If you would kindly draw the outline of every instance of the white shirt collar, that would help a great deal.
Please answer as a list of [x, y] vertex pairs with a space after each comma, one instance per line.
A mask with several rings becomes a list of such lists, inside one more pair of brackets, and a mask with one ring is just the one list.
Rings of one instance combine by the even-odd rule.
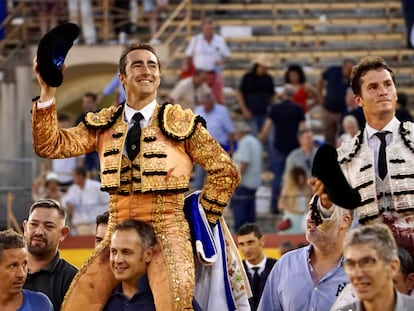
[[[399, 123], [398, 119], [394, 116], [390, 122], [382, 129], [379, 131], [388, 131], [392, 134], [393, 130], [398, 123]], [[376, 134], [374, 133], [380, 132], [367, 124], [366, 125], [366, 130], [368, 139], [370, 139]]]
[[256, 265], [253, 265], [246, 260], [247, 261], [245, 261], [250, 273], [253, 275], [254, 271], [253, 270], [254, 267], [259, 267], [258, 272], [260, 274], [264, 271], [266, 263], [267, 258], [265, 255], [264, 257], [261, 261], [261, 262]]
[[124, 111], [125, 115], [125, 120], [129, 123], [131, 122], [132, 118], [135, 113], [139, 112], [143, 115], [145, 122], [143, 123], [148, 124], [152, 116], [154, 110], [157, 104], [157, 102], [155, 98], [153, 101], [140, 110], [138, 110], [134, 109], [126, 104], [125, 105]]

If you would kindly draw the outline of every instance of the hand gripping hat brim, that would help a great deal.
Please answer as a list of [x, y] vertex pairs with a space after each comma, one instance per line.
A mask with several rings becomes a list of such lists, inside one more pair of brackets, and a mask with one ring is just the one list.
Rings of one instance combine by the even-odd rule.
[[337, 161], [338, 154], [335, 148], [332, 145], [326, 144], [319, 147], [314, 158], [312, 168], [312, 175], [322, 181], [325, 187], [325, 191], [331, 201], [341, 207], [348, 209], [355, 209], [361, 204], [361, 198], [359, 192], [355, 189], [351, 188], [346, 179]]
[[57, 87], [61, 85], [63, 81], [63, 75], [61, 69], [69, 50], [73, 45], [73, 43], [79, 35], [80, 30], [78, 25], [71, 23], [65, 23], [54, 28], [42, 37], [38, 46], [37, 53], [38, 72], [46, 84], [52, 87]]

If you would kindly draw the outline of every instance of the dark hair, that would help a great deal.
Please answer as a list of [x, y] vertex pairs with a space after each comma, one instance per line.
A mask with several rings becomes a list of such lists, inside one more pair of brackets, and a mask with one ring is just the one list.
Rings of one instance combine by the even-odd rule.
[[8, 249], [12, 249], [23, 248], [26, 246], [23, 236], [19, 234], [11, 229], [7, 229], [9, 230], [0, 231], [0, 263], [3, 259], [3, 251]]
[[400, 260], [400, 268], [401, 272], [404, 276], [405, 277], [409, 274], [414, 272], [414, 260], [410, 252], [406, 249], [400, 246], [398, 246], [398, 256]]
[[108, 224], [109, 220], [109, 212], [107, 211], [102, 214], [97, 215], [96, 218], [96, 226], [99, 226], [101, 224]]
[[261, 238], [263, 235], [263, 234], [259, 226], [255, 223], [246, 223], [240, 227], [237, 233], [239, 235], [247, 235], [251, 233], [255, 233], [254, 234], [257, 238]]
[[59, 115], [58, 113], [58, 122], [67, 121], [71, 120], [70, 119], [68, 115], [64, 113], [60, 113]]
[[41, 208], [56, 209], [58, 212], [61, 218], [65, 221], [66, 217], [66, 213], [65, 209], [61, 207], [60, 203], [53, 199], [47, 198], [45, 199], [41, 199], [37, 201], [32, 204], [29, 210], [29, 215], [31, 215], [36, 208]]
[[285, 83], [291, 83], [291, 81], [289, 79], [289, 73], [293, 71], [298, 73], [299, 77], [299, 82], [301, 83], [305, 83], [306, 81], [306, 77], [303, 68], [298, 64], [292, 64], [290, 65], [289, 65], [285, 73], [284, 77]]
[[72, 172], [76, 175], [84, 177], [86, 177], [87, 173], [84, 167], [80, 166], [79, 166], [75, 168], [74, 168]]
[[85, 92], [83, 96], [83, 97], [87, 97], [91, 98], [94, 102], [97, 100], [97, 96], [96, 93], [90, 92]]
[[371, 70], [384, 69], [390, 72], [392, 80], [395, 84], [395, 76], [394, 72], [385, 61], [383, 58], [376, 56], [365, 56], [357, 65], [353, 66], [352, 71], [350, 78], [351, 87], [355, 95], [361, 96], [361, 86], [362, 82], [361, 78], [369, 71]]
[[145, 222], [133, 219], [128, 219], [116, 225], [113, 232], [120, 231], [135, 230], [140, 238], [143, 244], [146, 248], [153, 247], [156, 243], [156, 238], [155, 233], [153, 227], [149, 224]]
[[303, 177], [307, 178], [307, 174], [304, 168], [300, 166], [293, 166], [289, 172], [288, 172], [291, 176], [293, 180], [297, 183], [299, 183], [299, 177], [301, 176], [305, 176]]
[[312, 133], [314, 132], [309, 128], [302, 128], [298, 130], [297, 135], [298, 138], [304, 134], [307, 133], [311, 132]]
[[399, 105], [402, 107], [407, 107], [408, 103], [408, 97], [406, 93], [404, 92], [398, 92], [397, 95], [398, 100], [397, 100]]
[[132, 44], [127, 47], [122, 53], [119, 62], [119, 73], [124, 74], [126, 73], [126, 56], [131, 52], [135, 50], [146, 50], [152, 53], [156, 56], [157, 61], [159, 70], [161, 71], [161, 64], [158, 56], [156, 53], [154, 47], [147, 43], [135, 43], [137, 44]]

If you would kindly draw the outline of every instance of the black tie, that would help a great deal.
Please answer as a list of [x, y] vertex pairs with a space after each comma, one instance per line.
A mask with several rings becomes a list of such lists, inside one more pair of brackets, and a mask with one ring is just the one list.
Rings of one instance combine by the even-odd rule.
[[143, 118], [142, 114], [138, 112], [138, 113], [133, 114], [135, 115], [131, 118], [134, 120], [134, 125], [129, 129], [126, 140], [127, 146], [127, 153], [130, 160], [133, 161], [139, 152], [140, 150], [140, 141], [141, 131], [140, 122]]
[[378, 162], [378, 172], [380, 179], [384, 179], [387, 173], [386, 153], [386, 136], [387, 132], [378, 132], [374, 134], [380, 139], [381, 143], [379, 151]]
[[260, 299], [260, 276], [258, 272], [259, 268], [260, 267], [252, 267], [252, 268], [254, 272], [252, 280], [252, 289], [254, 305], [254, 308], [257, 309]]

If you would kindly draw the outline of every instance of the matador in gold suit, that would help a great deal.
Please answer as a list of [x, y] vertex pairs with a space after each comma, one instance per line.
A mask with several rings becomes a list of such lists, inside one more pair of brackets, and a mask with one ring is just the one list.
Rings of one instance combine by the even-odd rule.
[[[201, 117], [195, 115], [189, 110], [182, 110], [179, 105], [157, 105], [156, 98], [161, 76], [159, 59], [150, 45], [138, 44], [127, 47], [120, 57], [119, 77], [125, 89], [127, 101], [124, 105], [107, 108], [95, 113], [88, 113], [77, 126], [67, 129], [58, 129], [55, 96], [56, 88], [48, 86], [40, 74], [36, 57], [33, 63], [33, 68], [41, 90], [39, 100], [34, 100], [32, 114], [33, 149], [39, 156], [47, 158], [64, 158], [77, 156], [97, 150], [101, 166], [101, 189], [110, 192], [109, 223], [106, 236], [75, 277], [67, 293], [61, 310], [78, 311], [97, 311], [102, 309], [117, 283], [110, 269], [108, 246], [114, 226], [125, 219], [133, 218], [151, 223], [156, 233], [158, 243], [147, 272], [151, 289], [153, 293], [156, 311], [175, 311], [192, 310], [192, 300], [194, 295], [195, 267], [189, 226], [184, 215], [184, 195], [187, 191], [194, 161], [206, 170], [208, 176], [199, 201], [210, 224], [216, 223], [240, 179], [240, 173], [230, 157], [209, 134]], [[126, 140], [128, 133], [139, 139], [139, 152], [136, 156], [126, 150]], [[129, 130], [135, 118], [139, 113], [144, 117], [140, 120], [141, 134]], [[127, 145], [137, 147], [136, 143]]]
[[101, 310], [110, 293], [117, 284], [111, 273], [106, 250], [114, 225], [126, 219], [131, 218], [143, 220], [153, 224], [161, 250], [149, 265], [148, 276], [157, 309], [162, 311], [191, 309], [194, 284], [194, 268], [192, 247], [190, 241], [189, 228], [183, 213], [184, 194], [187, 190], [194, 160], [206, 169], [208, 176], [200, 200], [210, 223], [215, 223], [221, 213], [239, 180], [239, 173], [229, 156], [210, 135], [204, 126], [202, 119], [188, 110], [182, 110], [179, 105], [156, 105], [149, 125], [142, 129], [140, 154], [131, 162], [123, 151], [128, 124], [124, 120], [124, 106], [106, 108], [96, 113], [89, 113], [78, 126], [68, 129], [57, 129], [56, 103], [40, 110], [35, 102], [33, 108], [33, 143], [35, 152], [41, 157], [54, 158], [71, 157], [97, 150], [100, 156], [102, 189], [110, 192], [110, 220], [106, 237], [92, 256], [76, 276], [68, 292], [62, 310]]

